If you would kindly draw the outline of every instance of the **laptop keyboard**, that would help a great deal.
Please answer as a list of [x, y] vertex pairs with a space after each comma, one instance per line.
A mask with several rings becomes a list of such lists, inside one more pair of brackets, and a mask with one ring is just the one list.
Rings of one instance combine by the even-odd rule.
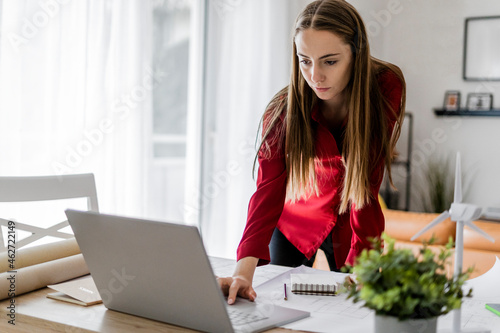
[[231, 321], [234, 326], [238, 326], [262, 320], [269, 318], [259, 313], [249, 313], [229, 308], [228, 311], [229, 316]]

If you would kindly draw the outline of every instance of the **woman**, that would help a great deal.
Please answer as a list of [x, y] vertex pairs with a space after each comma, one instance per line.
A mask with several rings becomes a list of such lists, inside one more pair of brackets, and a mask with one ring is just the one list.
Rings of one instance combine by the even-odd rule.
[[297, 18], [293, 40], [293, 66], [290, 84], [274, 96], [263, 115], [263, 137], [258, 154], [259, 167], [256, 192], [250, 200], [246, 227], [237, 251], [238, 261], [233, 277], [219, 278], [219, 283], [230, 304], [234, 303], [236, 295], [253, 300], [257, 296], [251, 285], [256, 266], [269, 263], [289, 266], [312, 265], [316, 251], [321, 248], [325, 251], [331, 270], [337, 270], [345, 264], [352, 264], [363, 249], [370, 247], [369, 237], [379, 237], [384, 229], [384, 219], [378, 200], [378, 194], [385, 166], [390, 176], [390, 166], [404, 115], [405, 95], [405, 81], [399, 68], [371, 57], [365, 27], [359, 14], [350, 4], [342, 0], [320, 0], [310, 3]]

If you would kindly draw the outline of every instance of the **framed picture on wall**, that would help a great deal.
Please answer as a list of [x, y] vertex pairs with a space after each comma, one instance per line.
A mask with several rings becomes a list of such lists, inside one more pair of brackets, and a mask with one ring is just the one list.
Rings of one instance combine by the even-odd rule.
[[464, 52], [463, 59], [463, 78], [467, 81], [500, 81], [500, 75], [500, 44], [497, 39], [500, 34], [500, 16], [488, 16], [486, 17], [470, 17], [465, 20]]
[[444, 104], [443, 106], [444, 110], [449, 111], [458, 111], [460, 108], [460, 95], [461, 97], [460, 91], [452, 90], [450, 91], [446, 91], [445, 93]]
[[467, 109], [473, 111], [488, 111], [492, 109], [493, 101], [493, 95], [490, 93], [469, 93], [467, 97]]

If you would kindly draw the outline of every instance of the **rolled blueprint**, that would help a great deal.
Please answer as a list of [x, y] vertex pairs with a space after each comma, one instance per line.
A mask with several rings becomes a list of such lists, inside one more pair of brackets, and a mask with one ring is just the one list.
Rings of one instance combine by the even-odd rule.
[[88, 274], [90, 274], [82, 254], [75, 255], [46, 262], [5, 272], [0, 274], [0, 300], [16, 296], [38, 289], [46, 287], [47, 285], [56, 284], [65, 281]]
[[9, 252], [7, 251], [0, 254], [0, 274], [10, 270], [11, 270], [9, 259], [14, 258], [14, 268], [17, 269], [34, 265], [74, 255], [81, 253], [75, 238], [71, 238], [64, 240], [55, 242], [26, 248], [16, 249], [15, 253]]

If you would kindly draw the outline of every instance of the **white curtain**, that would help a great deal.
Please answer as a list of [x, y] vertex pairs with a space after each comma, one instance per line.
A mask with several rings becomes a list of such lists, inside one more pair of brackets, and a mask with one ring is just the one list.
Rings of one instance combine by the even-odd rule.
[[255, 141], [260, 118], [271, 97], [288, 83], [290, 70], [291, 48], [291, 36], [295, 19], [302, 8], [311, 1], [303, 0], [209, 0], [208, 16], [205, 105], [205, 119], [203, 172], [201, 190], [191, 194], [199, 198], [199, 206], [202, 213], [201, 229], [209, 254], [224, 257], [235, 257], [236, 249], [245, 226], [248, 202], [255, 189], [255, 181], [252, 177], [252, 166], [255, 153]]
[[146, 162], [150, 155], [150, 141], [151, 94], [157, 82], [165, 79], [164, 73], [155, 73], [151, 67], [151, 13], [149, 1], [131, 0], [45, 0], [27, 0], [25, 1], [3, 1], [1, 9], [0, 70], [0, 150], [1, 154], [0, 175], [39, 175], [93, 172], [96, 178], [101, 210], [131, 215], [142, 215], [147, 198], [144, 188], [147, 176]]

